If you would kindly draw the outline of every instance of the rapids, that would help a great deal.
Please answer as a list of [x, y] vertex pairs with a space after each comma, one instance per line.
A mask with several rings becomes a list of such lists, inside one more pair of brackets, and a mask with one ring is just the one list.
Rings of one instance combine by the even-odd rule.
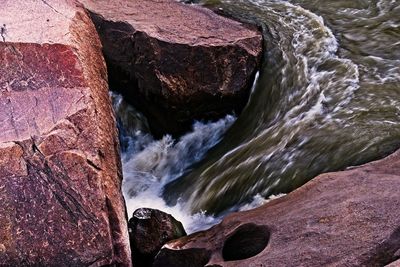
[[148, 131], [146, 119], [123, 101], [119, 95], [113, 95], [114, 105], [118, 118], [123, 155], [124, 191], [130, 214], [137, 207], [145, 206], [162, 209], [172, 214], [189, 228], [189, 232], [207, 227], [228, 212], [262, 204], [270, 196], [292, 191], [320, 173], [339, 170], [383, 157], [400, 147], [400, 0], [347, 1], [333, 0], [269, 0], [203, 1], [238, 19], [256, 24], [262, 27], [265, 40], [263, 64], [255, 81], [248, 104], [240, 116], [229, 115], [216, 122], [194, 122], [193, 131], [176, 140], [168, 136], [156, 141]]

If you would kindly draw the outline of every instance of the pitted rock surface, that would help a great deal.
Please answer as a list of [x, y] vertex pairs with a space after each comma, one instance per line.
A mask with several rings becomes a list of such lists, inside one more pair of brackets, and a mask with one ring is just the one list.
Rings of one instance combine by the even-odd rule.
[[[400, 208], [400, 150], [387, 157], [387, 158], [341, 172], [322, 174], [288, 195], [270, 202], [254, 210], [230, 214], [219, 224], [208, 230], [190, 235], [167, 243], [155, 259], [156, 266], [177, 266], [176, 263], [184, 263], [178, 266], [199, 266], [200, 263], [206, 266], [240, 267], [247, 266], [399, 266], [400, 250]], [[262, 224], [269, 230], [264, 233], [253, 234]], [[261, 239], [264, 234], [265, 240], [269, 237], [269, 242], [263, 250], [261, 245], [266, 244]], [[208, 251], [208, 258], [201, 257]], [[252, 252], [242, 256], [245, 250]], [[236, 242], [231, 242], [233, 236]]]
[[153, 133], [160, 135], [166, 132], [177, 134], [189, 129], [195, 119], [215, 119], [233, 111], [240, 112], [247, 101], [250, 88], [261, 57], [262, 45], [262, 34], [254, 27], [222, 17], [203, 7], [183, 4], [173, 0], [100, 1], [82, 0], [81, 2], [90, 10], [104, 47], [104, 52], [114, 89], [121, 91], [136, 107], [147, 115]]
[[108, 265], [131, 266], [129, 243], [124, 202], [120, 191], [121, 181], [121, 171], [115, 122], [108, 93], [106, 66], [101, 53], [101, 45], [94, 26], [85, 10], [77, 2], [60, 0], [46, 1], [7, 1], [0, 1], [0, 23], [3, 27], [0, 48], [0, 224], [0, 266], [99, 266]]

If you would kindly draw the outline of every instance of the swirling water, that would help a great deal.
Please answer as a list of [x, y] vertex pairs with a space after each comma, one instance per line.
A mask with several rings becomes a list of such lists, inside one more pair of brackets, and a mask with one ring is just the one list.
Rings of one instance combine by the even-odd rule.
[[[125, 178], [124, 188], [129, 207], [152, 205], [145, 200], [160, 201], [155, 207], [166, 208], [166, 202], [172, 207], [172, 213], [195, 229], [214, 223], [213, 217], [208, 217], [204, 213], [219, 215], [239, 209], [250, 202], [261, 203], [263, 199], [275, 194], [286, 193], [300, 186], [319, 173], [338, 170], [382, 157], [400, 147], [400, 0], [343, 1], [337, 0], [287, 0], [220, 0], [212, 4], [234, 17], [263, 26], [265, 52], [261, 69], [248, 105], [236, 120], [232, 115], [213, 123], [196, 123], [193, 131], [177, 140], [165, 137], [161, 140], [153, 140], [145, 128], [145, 119], [138, 117], [134, 123], [120, 123], [121, 129], [135, 129], [125, 132], [124, 172]], [[127, 109], [119, 109], [115, 100], [118, 113], [122, 119]]]

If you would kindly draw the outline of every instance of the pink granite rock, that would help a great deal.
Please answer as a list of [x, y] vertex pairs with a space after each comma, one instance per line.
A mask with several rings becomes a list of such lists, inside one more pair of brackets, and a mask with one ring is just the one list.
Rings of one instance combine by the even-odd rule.
[[285, 196], [253, 210], [230, 214], [219, 224], [206, 231], [201, 232], [167, 243], [156, 257], [154, 266], [181, 266], [221, 266], [225, 267], [260, 266], [377, 266], [383, 266], [393, 262], [392, 266], [398, 266], [396, 260], [400, 258], [400, 150], [387, 158], [345, 171], [320, 175], [300, 188]]
[[124, 203], [120, 189], [121, 183], [121, 171], [115, 122], [108, 93], [107, 75], [100, 42], [93, 24], [85, 10], [77, 2], [60, 0], [44, 1], [21, 1], [1, 0], [0, 21], [2, 37], [0, 44], [0, 178], [0, 266], [99, 266], [110, 265], [131, 266], [129, 241]]

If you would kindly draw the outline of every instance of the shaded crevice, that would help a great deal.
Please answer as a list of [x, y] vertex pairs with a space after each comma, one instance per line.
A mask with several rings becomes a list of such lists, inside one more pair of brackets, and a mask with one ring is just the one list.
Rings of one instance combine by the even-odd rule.
[[386, 240], [367, 253], [367, 255], [372, 255], [361, 265], [363, 266], [378, 267], [387, 265], [394, 262], [400, 258], [400, 227], [398, 227]]
[[5, 42], [5, 37], [7, 29], [6, 28], [6, 24], [3, 24], [0, 28], [0, 35], [1, 37], [3, 42]]
[[225, 261], [233, 261], [247, 259], [257, 255], [258, 254], [263, 251], [268, 244], [270, 237], [270, 231], [266, 226], [249, 223], [240, 226], [236, 229], [234, 233], [229, 236], [224, 243], [222, 251], [222, 256]]
[[[118, 213], [115, 209], [112, 203], [108, 197], [106, 197], [105, 204], [106, 204], [108, 220], [110, 232], [112, 247], [113, 254], [112, 258], [116, 260], [114, 261], [112, 266], [120, 266], [120, 264], [124, 261], [123, 256], [124, 255], [126, 250], [124, 242], [121, 242], [121, 237], [125, 236], [124, 235], [121, 231], [118, 221], [119, 223], [121, 219]], [[126, 219], [127, 221], [127, 218], [123, 218]]]

